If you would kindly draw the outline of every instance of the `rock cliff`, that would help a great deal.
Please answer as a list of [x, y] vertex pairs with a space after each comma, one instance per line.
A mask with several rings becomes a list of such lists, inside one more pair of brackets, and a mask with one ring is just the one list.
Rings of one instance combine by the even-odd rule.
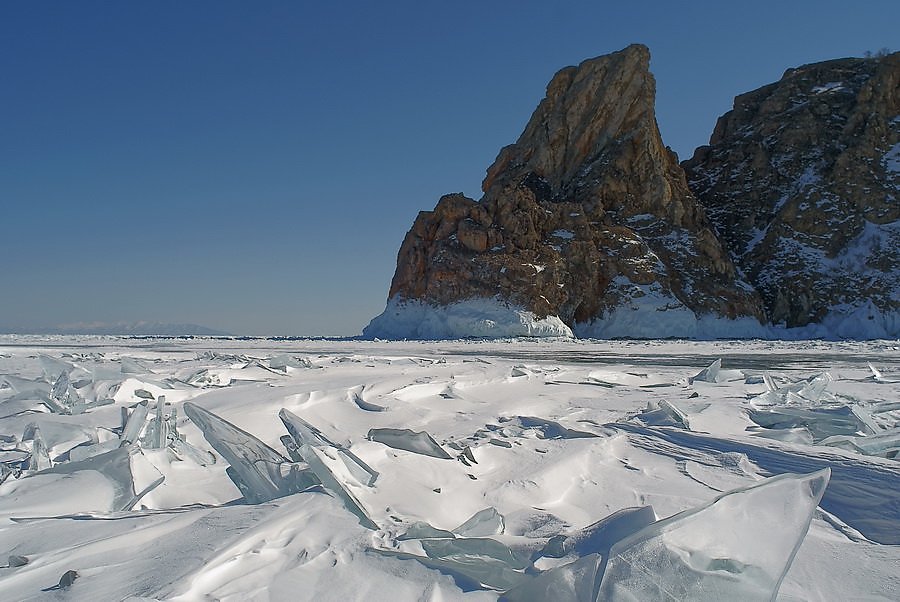
[[757, 291], [742, 281], [700, 205], [690, 191], [676, 157], [662, 142], [654, 115], [655, 81], [649, 70], [649, 52], [645, 46], [637, 45], [558, 71], [517, 143], [504, 148], [487, 172], [480, 202], [457, 193], [442, 197], [433, 211], [420, 212], [401, 246], [386, 311], [368, 326], [363, 335], [382, 337], [441, 337], [532, 334], [577, 334], [589, 336], [723, 336], [756, 333], [764, 313]]
[[900, 336], [900, 135], [900, 53], [878, 58], [833, 60], [788, 70], [780, 81], [736, 97], [733, 109], [719, 119], [708, 146], [700, 147], [691, 159], [683, 163], [690, 187], [703, 205], [737, 266], [761, 294], [769, 320], [789, 327], [829, 323], [837, 336]]

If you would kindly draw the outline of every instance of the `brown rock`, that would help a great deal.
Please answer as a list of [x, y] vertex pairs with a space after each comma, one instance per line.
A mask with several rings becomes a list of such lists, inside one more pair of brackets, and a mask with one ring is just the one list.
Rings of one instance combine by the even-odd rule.
[[689, 190], [676, 156], [661, 141], [654, 114], [655, 82], [649, 71], [649, 52], [645, 46], [634, 45], [618, 52], [558, 71], [548, 86], [546, 95], [516, 143], [502, 149], [483, 182], [484, 195], [479, 203], [460, 194], [443, 196], [433, 211], [420, 213], [401, 246], [389, 297], [396, 300], [420, 300], [439, 307], [466, 299], [498, 297], [543, 316], [557, 315], [568, 325], [589, 322], [652, 290], [671, 308], [685, 307], [698, 314], [762, 318], [761, 302], [753, 290], [738, 281], [733, 263], [718, 241], [702, 209]]
[[900, 308], [900, 121], [900, 52], [882, 58], [833, 60], [788, 70], [780, 81], [734, 98], [734, 109], [719, 119], [708, 146], [699, 148], [691, 159], [683, 163], [691, 185], [737, 264], [762, 295], [770, 320], [796, 326], [819, 322], [834, 311], [847, 312], [860, 307], [874, 307], [873, 311], [896, 315]]

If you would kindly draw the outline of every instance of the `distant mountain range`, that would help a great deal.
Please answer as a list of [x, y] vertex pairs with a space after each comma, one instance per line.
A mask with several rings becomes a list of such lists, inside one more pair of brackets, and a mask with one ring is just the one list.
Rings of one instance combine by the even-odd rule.
[[95, 335], [156, 336], [180, 336], [189, 335], [212, 336], [232, 336], [228, 333], [194, 324], [178, 324], [142, 321], [136, 322], [119, 322], [111, 323], [101, 322], [79, 323], [37, 328], [0, 328], [0, 333], [7, 334], [28, 334]]

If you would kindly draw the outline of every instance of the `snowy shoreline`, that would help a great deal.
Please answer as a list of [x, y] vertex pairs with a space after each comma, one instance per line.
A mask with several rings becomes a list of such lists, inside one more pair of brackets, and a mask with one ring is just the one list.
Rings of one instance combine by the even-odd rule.
[[543, 337], [576, 337], [580, 339], [615, 339], [622, 338], [645, 339], [678, 338], [700, 340], [739, 339], [790, 340], [822, 339], [829, 340], [867, 340], [900, 338], [900, 312], [883, 313], [870, 304], [852, 308], [835, 308], [818, 324], [789, 328], [782, 325], [765, 325], [749, 317], [731, 319], [707, 314], [699, 316], [669, 297], [642, 295], [600, 318], [568, 328], [557, 315], [538, 318], [531, 312], [497, 298], [476, 298], [439, 307], [419, 300], [389, 299], [383, 312], [371, 320], [362, 335], [364, 339], [415, 340], [434, 340], [472, 338]]

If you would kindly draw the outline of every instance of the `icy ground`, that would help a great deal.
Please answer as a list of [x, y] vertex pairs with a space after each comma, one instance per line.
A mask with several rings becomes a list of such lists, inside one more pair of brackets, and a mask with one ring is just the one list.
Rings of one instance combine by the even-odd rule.
[[898, 600], [900, 592], [900, 343], [597, 341], [402, 342], [136, 339], [4, 336], [0, 346], [0, 600], [409, 600], [768, 599], [776, 589], [778, 600]]

